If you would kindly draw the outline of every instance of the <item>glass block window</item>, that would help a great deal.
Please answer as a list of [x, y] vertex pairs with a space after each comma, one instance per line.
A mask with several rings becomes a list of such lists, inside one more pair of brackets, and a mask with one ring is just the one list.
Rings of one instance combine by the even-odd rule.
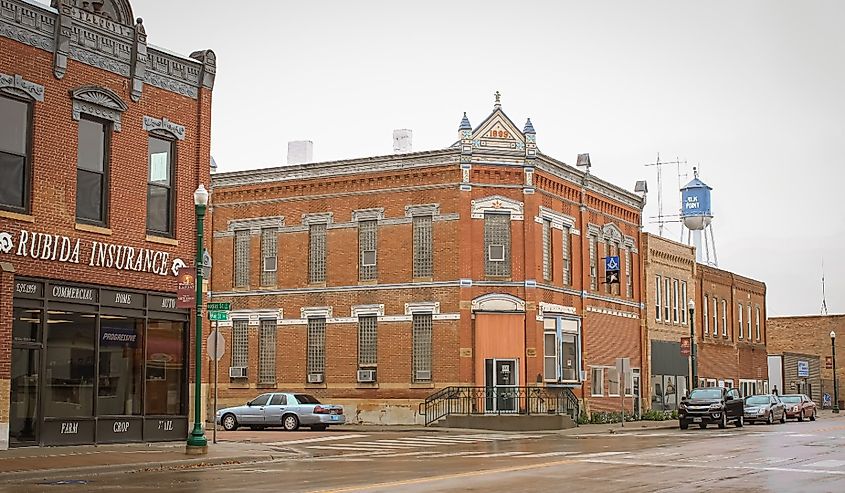
[[630, 249], [625, 249], [625, 265], [626, 287], [626, 295], [629, 299], [633, 297], [633, 287], [632, 264], [632, 254]]
[[373, 367], [377, 365], [377, 317], [373, 316], [358, 317], [358, 367]]
[[359, 280], [364, 281], [377, 279], [377, 220], [359, 221]]
[[413, 278], [427, 278], [433, 276], [433, 245], [432, 222], [432, 216], [414, 216], [412, 220], [413, 222]]
[[261, 281], [261, 286], [274, 286], [276, 283], [277, 259], [277, 232], [275, 228], [264, 228], [261, 233], [262, 266]]
[[244, 319], [233, 319], [232, 340], [232, 358], [231, 367], [248, 367], [248, 320]]
[[660, 276], [656, 276], [655, 293], [655, 305], [656, 311], [655, 318], [656, 322], [661, 320], [662, 302], [662, 282]]
[[431, 381], [432, 375], [432, 314], [413, 314], [413, 350], [412, 361], [413, 373], [412, 378], [414, 382]]
[[563, 267], [563, 285], [571, 285], [572, 281], [571, 276], [571, 229], [565, 226], [562, 233]]
[[598, 237], [590, 234], [589, 239], [590, 274], [590, 290], [598, 290], [598, 258], [597, 245]]
[[235, 230], [234, 261], [234, 287], [239, 288], [247, 287], [249, 283], [249, 266], [250, 234], [249, 230]]
[[307, 325], [307, 374], [323, 374], [325, 370], [325, 334], [326, 322], [325, 318], [309, 318]]
[[506, 277], [511, 275], [510, 247], [511, 249], [510, 214], [487, 213], [484, 215], [485, 227], [484, 237], [485, 241], [485, 274], [489, 276], [499, 276]]
[[309, 226], [309, 283], [326, 282], [326, 224], [313, 224]]
[[258, 380], [259, 384], [276, 384], [276, 320], [261, 320], [260, 324], [259, 343], [259, 357]]
[[552, 281], [552, 232], [551, 221], [544, 219], [542, 223], [542, 251], [543, 273], [543, 279], [546, 281]]

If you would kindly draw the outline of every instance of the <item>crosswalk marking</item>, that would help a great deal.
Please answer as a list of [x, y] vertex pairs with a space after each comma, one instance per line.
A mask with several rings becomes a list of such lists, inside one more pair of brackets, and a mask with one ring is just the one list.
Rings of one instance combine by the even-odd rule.
[[[376, 456], [407, 457], [437, 454], [437, 451], [426, 454], [405, 451], [423, 449], [428, 450], [458, 445], [489, 444], [489, 443], [522, 439], [540, 438], [545, 435], [533, 434], [526, 435], [520, 434], [484, 434], [445, 435], [421, 435], [388, 439], [374, 439], [370, 436], [364, 435], [341, 435], [335, 439], [354, 438], [369, 438], [369, 440], [327, 444], [321, 443], [306, 446], [306, 448], [316, 451], [330, 451], [343, 453], [347, 456], [356, 455]], [[529, 452], [499, 452], [489, 457], [503, 457], [509, 454], [514, 456], [531, 454]], [[460, 452], [451, 456], [464, 456], [469, 457], [492, 452], [488, 451], [478, 452]], [[322, 442], [331, 437], [323, 437], [312, 440]], [[450, 456], [450, 454], [438, 454], [438, 456]], [[299, 443], [309, 443], [307, 440]]]
[[299, 444], [323, 442], [328, 441], [333, 441], [358, 438], [364, 438], [368, 436], [363, 434], [347, 434], [343, 435], [336, 435], [304, 439], [287, 441], [271, 442], [267, 444], [279, 446]]

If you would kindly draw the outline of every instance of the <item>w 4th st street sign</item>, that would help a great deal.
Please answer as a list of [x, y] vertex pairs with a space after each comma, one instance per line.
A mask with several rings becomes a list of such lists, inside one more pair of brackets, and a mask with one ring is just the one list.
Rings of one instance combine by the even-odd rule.
[[208, 303], [206, 307], [208, 311], [231, 311], [231, 302], [212, 302]]
[[228, 311], [210, 311], [209, 309], [208, 313], [210, 321], [228, 321]]

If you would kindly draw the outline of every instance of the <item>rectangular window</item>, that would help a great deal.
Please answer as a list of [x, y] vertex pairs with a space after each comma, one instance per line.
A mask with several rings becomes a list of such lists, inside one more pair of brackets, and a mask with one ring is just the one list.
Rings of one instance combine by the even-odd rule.
[[750, 303], [747, 307], [747, 317], [746, 321], [747, 327], [747, 336], [749, 341], [752, 340], [752, 308]]
[[571, 276], [571, 231], [569, 227], [564, 227], [562, 233], [562, 244], [563, 256], [562, 260], [563, 268], [563, 285], [571, 285], [572, 281]]
[[155, 320], [148, 320], [146, 338], [146, 383], [144, 391], [146, 396], [144, 407], [147, 415], [178, 415], [187, 411], [185, 401], [187, 394], [183, 394], [189, 368], [185, 358], [185, 332], [187, 328], [187, 322], [182, 322]]
[[761, 336], [760, 315], [760, 309], [759, 307], [755, 307], [755, 314], [756, 340], [759, 341], [761, 340]]
[[249, 282], [250, 233], [250, 230], [235, 230], [234, 261], [234, 287], [239, 288], [244, 288], [248, 286]]
[[546, 281], [551, 281], [553, 269], [552, 262], [552, 232], [551, 221], [544, 219], [542, 223], [542, 250], [543, 272], [543, 279]]
[[30, 104], [16, 99], [0, 96], [0, 174], [3, 178], [0, 182], [0, 208], [20, 212], [25, 212], [29, 211], [30, 177], [30, 108]]
[[[142, 338], [144, 333], [144, 320], [140, 318], [128, 318], [116, 316], [101, 316], [100, 321], [98, 380], [97, 415], [121, 415], [128, 414], [141, 415], [142, 361], [144, 359]], [[115, 334], [134, 335], [134, 340], [121, 341], [108, 337]]]
[[413, 373], [412, 378], [414, 382], [426, 382], [432, 380], [432, 314], [413, 314], [413, 338], [412, 345], [413, 351], [412, 360]]
[[377, 279], [377, 220], [365, 220], [359, 222], [358, 226], [359, 238], [359, 281], [367, 281]]
[[665, 290], [664, 295], [664, 319], [667, 323], [671, 322], [671, 280], [668, 278], [664, 278], [664, 286]]
[[548, 381], [557, 381], [559, 378], [557, 368], [557, 333], [555, 319], [546, 319], [545, 322], [546, 327], [544, 333], [544, 379]]
[[590, 271], [590, 290], [598, 290], [598, 261], [597, 244], [598, 238], [594, 235], [589, 235], [589, 249]]
[[662, 281], [660, 276], [656, 276], [655, 291], [655, 321], [661, 321], [662, 303], [661, 299], [662, 297]]
[[743, 323], [743, 312], [744, 310], [742, 304], [738, 304], [738, 331], [737, 331], [739, 339], [743, 339], [744, 335], [743, 332], [744, 328]]
[[173, 203], [174, 199], [173, 189], [174, 183], [174, 142], [151, 135], [148, 139], [148, 176], [147, 199], [147, 230], [150, 234], [164, 236], [174, 236], [174, 227], [173, 223], [174, 211]]
[[712, 310], [712, 320], [713, 324], [712, 331], [713, 336], [718, 336], [718, 300], [714, 295], [713, 299]]
[[262, 267], [261, 278], [261, 286], [274, 286], [276, 283], [277, 261], [277, 230], [274, 228], [264, 228], [261, 232]]
[[307, 372], [309, 375], [314, 374], [324, 374], [325, 368], [325, 338], [326, 318], [308, 318], [307, 323]]
[[680, 318], [682, 324], [686, 325], [687, 321], [687, 281], [681, 281], [681, 287], [680, 310]]
[[363, 316], [358, 319], [358, 368], [376, 367], [377, 363], [377, 316]]
[[232, 338], [232, 367], [248, 367], [248, 320], [244, 319], [233, 319]]
[[600, 397], [604, 395], [604, 368], [591, 368], [591, 395], [593, 396]]
[[433, 275], [433, 249], [432, 216], [414, 216], [412, 220], [413, 222], [413, 278], [431, 278]]
[[327, 224], [311, 224], [309, 227], [309, 283], [321, 283], [326, 281], [326, 236]]
[[629, 299], [633, 297], [633, 287], [632, 264], [632, 254], [630, 249], [625, 249], [625, 265], [626, 287], [626, 295]]
[[607, 368], [608, 378], [608, 396], [620, 396], [620, 376], [617, 368], [613, 367]]
[[728, 335], [727, 328], [727, 304], [726, 300], [721, 300], [722, 318], [722, 335], [726, 337]]
[[503, 214], [487, 213], [484, 215], [485, 227], [484, 235], [485, 243], [485, 275], [489, 276], [506, 277], [511, 276], [510, 247], [511, 249], [510, 214]]
[[77, 169], [76, 219], [83, 222], [102, 224], [107, 223], [108, 159], [110, 125], [102, 121], [81, 115], [78, 125]]
[[276, 382], [276, 319], [260, 320], [259, 349], [258, 383], [265, 385], [274, 385]]
[[672, 287], [673, 288], [672, 295], [673, 317], [673, 323], [678, 323], [679, 319], [679, 285], [678, 280], [672, 280]]
[[708, 335], [710, 326], [709, 313], [709, 297], [706, 295], [704, 295], [703, 312], [702, 316], [703, 324], [703, 335]]

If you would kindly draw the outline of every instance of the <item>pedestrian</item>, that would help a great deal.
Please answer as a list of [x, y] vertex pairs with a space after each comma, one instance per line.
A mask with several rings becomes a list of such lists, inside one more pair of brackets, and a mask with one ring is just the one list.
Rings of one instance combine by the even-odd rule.
[[777, 385], [774, 385], [772, 391], [772, 392], [774, 396], [778, 396], [778, 392]]

